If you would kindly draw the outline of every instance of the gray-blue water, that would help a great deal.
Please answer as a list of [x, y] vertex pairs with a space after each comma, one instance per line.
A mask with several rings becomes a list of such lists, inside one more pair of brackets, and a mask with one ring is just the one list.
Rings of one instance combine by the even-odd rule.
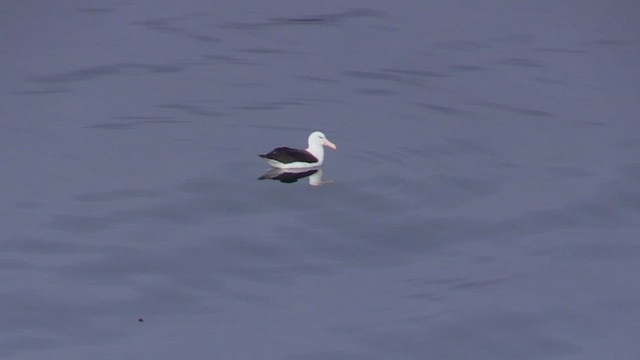
[[[76, 1], [3, 1], [0, 8], [0, 153], [2, 197], [0, 204], [0, 356], [4, 359], [223, 359], [227, 360], [584, 359], [636, 359], [640, 357], [640, 122], [640, 1], [315, 1]], [[312, 187], [306, 178], [291, 184], [258, 179], [269, 167], [257, 155], [278, 146], [303, 147], [311, 130], [323, 130], [339, 149], [327, 151], [323, 177], [334, 182]]]

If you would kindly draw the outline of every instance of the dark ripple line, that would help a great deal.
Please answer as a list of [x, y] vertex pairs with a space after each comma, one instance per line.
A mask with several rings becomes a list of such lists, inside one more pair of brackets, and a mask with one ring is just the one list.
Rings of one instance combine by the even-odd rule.
[[229, 27], [242, 30], [260, 30], [268, 28], [287, 26], [303, 26], [334, 25], [346, 19], [357, 18], [378, 18], [383, 17], [385, 13], [383, 11], [372, 9], [351, 9], [344, 12], [315, 15], [287, 18], [271, 18], [264, 22], [246, 23], [232, 23], [227, 26]]
[[118, 64], [93, 66], [58, 74], [50, 75], [39, 75], [31, 77], [30, 81], [38, 83], [63, 83], [85, 81], [107, 76], [122, 74], [123, 71], [130, 70], [135, 70], [150, 73], [171, 73], [183, 71], [186, 68], [182, 65], [152, 64], [128, 63], [116, 63]]

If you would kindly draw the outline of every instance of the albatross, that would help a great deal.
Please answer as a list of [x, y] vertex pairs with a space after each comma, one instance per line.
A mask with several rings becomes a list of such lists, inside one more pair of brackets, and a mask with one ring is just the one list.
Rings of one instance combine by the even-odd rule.
[[336, 145], [327, 139], [324, 133], [317, 131], [313, 131], [308, 138], [308, 148], [304, 150], [286, 147], [279, 147], [266, 154], [259, 156], [267, 161], [273, 168], [289, 169], [317, 167], [323, 165], [324, 155], [324, 150], [323, 145], [336, 150]]

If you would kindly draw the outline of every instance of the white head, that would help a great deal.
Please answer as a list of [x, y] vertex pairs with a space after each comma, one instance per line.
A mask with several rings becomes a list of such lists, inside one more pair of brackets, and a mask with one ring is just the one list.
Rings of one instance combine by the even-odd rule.
[[326, 138], [325, 134], [319, 131], [315, 131], [310, 134], [308, 138], [308, 144], [310, 149], [315, 148], [321, 148], [322, 146], [326, 146], [331, 148], [335, 150], [336, 149], [336, 145], [334, 144]]
[[337, 146], [330, 141], [329, 141], [323, 133], [319, 131], [315, 131], [309, 135], [308, 139], [308, 143], [309, 147], [306, 150], [315, 156], [319, 161], [318, 166], [323, 163], [324, 155], [324, 151], [323, 146], [329, 147], [335, 150]]

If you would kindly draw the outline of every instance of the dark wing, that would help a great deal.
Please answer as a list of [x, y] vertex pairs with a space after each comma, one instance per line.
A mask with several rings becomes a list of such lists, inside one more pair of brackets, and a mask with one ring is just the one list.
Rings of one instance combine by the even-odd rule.
[[264, 155], [259, 155], [260, 157], [275, 160], [280, 162], [284, 164], [295, 162], [315, 163], [319, 160], [310, 153], [305, 150], [297, 149], [286, 147], [279, 147]]

